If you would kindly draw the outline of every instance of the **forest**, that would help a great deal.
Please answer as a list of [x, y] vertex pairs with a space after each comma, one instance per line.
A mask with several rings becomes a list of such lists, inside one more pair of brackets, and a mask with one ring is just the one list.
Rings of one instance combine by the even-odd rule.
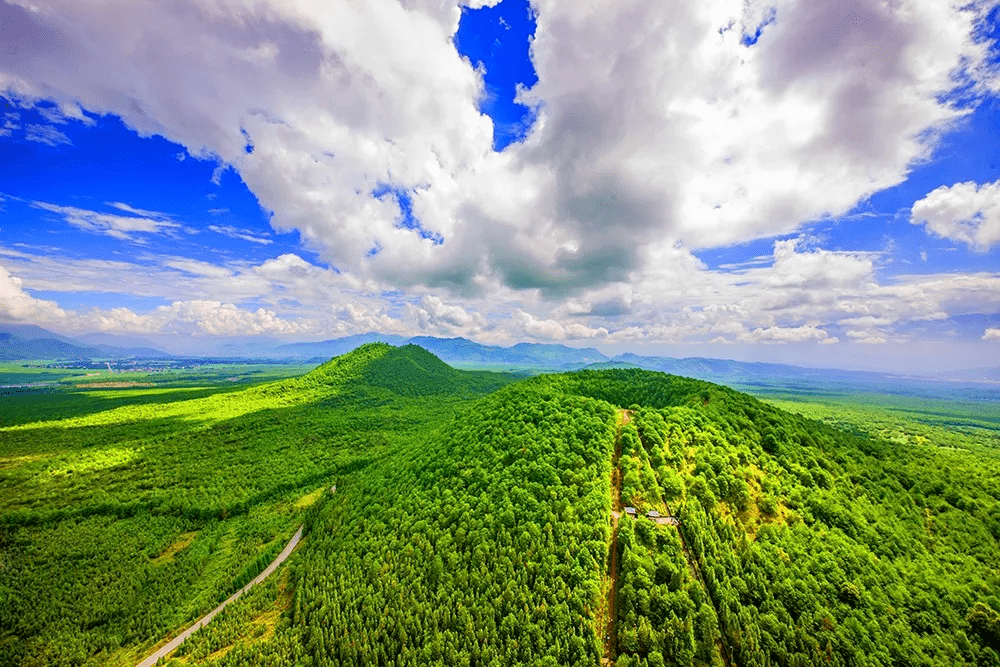
[[530, 378], [455, 370], [421, 348], [370, 343], [296, 378], [242, 385], [19, 390], [0, 396], [0, 665], [133, 665], [261, 571], [301, 524], [306, 537], [279, 571], [226, 610], [167, 659], [167, 665], [614, 665], [626, 666], [1000, 665], [1000, 470], [995, 423], [990, 416], [955, 430], [949, 416], [918, 428], [883, 410], [799, 404], [785, 397], [774, 404], [707, 382], [636, 369], [583, 371]]

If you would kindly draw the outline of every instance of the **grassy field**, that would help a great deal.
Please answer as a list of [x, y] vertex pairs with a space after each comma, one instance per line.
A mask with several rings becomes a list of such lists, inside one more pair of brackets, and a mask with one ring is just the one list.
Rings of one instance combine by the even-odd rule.
[[914, 444], [965, 449], [984, 448], [1000, 451], [1000, 400], [968, 400], [965, 390], [953, 398], [930, 398], [868, 393], [830, 393], [823, 395], [781, 392], [757, 392], [758, 397], [776, 406], [851, 432], [861, 433], [897, 444]]
[[52, 361], [27, 361], [23, 362], [0, 362], [0, 387], [11, 388], [29, 385], [59, 386], [69, 388], [111, 388], [150, 384], [158, 386], [218, 386], [226, 383], [243, 384], [265, 382], [303, 375], [313, 368], [313, 364], [250, 364], [194, 363], [150, 371], [142, 369], [109, 371], [105, 369], [47, 367], [60, 363]]

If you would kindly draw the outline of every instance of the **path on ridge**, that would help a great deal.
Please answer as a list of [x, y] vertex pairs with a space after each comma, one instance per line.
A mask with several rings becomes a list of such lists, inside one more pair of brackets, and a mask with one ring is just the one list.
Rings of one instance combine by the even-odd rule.
[[165, 657], [176, 649], [191, 635], [212, 621], [215, 616], [231, 603], [235, 601], [254, 586], [264, 580], [278, 568], [290, 555], [302, 537], [303, 528], [301, 525], [295, 534], [287, 544], [284, 549], [266, 569], [253, 580], [231, 596], [175, 638], [138, 664], [137, 667], [153, 667], [159, 659]]
[[616, 598], [618, 582], [618, 541], [619, 521], [622, 509], [621, 500], [621, 473], [620, 468], [621, 446], [621, 428], [631, 420], [631, 414], [626, 410], [620, 410], [616, 435], [611, 482], [612, 488], [612, 510], [611, 514], [612, 530], [609, 558], [609, 579], [607, 595], [605, 603], [604, 654], [602, 661], [602, 665], [613, 665], [615, 661], [617, 645], [617, 630], [616, 626], [617, 614]]
[[[713, 606], [719, 626], [719, 638], [715, 641], [721, 657], [722, 657], [726, 667], [733, 667], [735, 663], [732, 660], [726, 646], [725, 635], [721, 626], [721, 618], [709, 592], [697, 560], [689, 549], [680, 525], [674, 524], [681, 542], [683, 552], [692, 574], [700, 583], [706, 595], [706, 599]], [[668, 504], [666, 508], [669, 515], [674, 516], [678, 516], [671, 511]]]

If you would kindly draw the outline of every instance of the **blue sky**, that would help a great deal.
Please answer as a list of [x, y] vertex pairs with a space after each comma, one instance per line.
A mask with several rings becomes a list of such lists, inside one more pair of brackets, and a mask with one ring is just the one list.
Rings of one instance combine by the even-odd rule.
[[[0, 75], [0, 319], [32, 322], [69, 335], [95, 331], [148, 338], [177, 351], [225, 340], [316, 340], [369, 331], [454, 336], [507, 345], [524, 340], [682, 356], [699, 355], [901, 370], [995, 365], [1000, 349], [1000, 55], [998, 3], [974, 3], [961, 12], [927, 0], [907, 0], [904, 12], [861, 1], [823, 7], [797, 1], [714, 0], [680, 12], [633, 2], [601, 2], [578, 12], [548, 0], [455, 4], [374, 0], [365, 12], [347, 2], [306, 8], [300, 16], [232, 0], [225, 15], [191, 17], [178, 8], [128, 4], [96, 8], [55, 0], [32, 12], [19, 0], [1, 2], [9, 57]], [[119, 32], [107, 27], [112, 14], [125, 23]], [[144, 35], [139, 48], [126, 35]]]

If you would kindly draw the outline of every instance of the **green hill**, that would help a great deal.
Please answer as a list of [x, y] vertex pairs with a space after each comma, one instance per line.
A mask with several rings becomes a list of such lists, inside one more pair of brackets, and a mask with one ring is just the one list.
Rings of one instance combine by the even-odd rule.
[[513, 382], [509, 376], [456, 371], [423, 349], [370, 343], [299, 378], [177, 401], [162, 390], [135, 390], [135, 404], [103, 403], [99, 392], [87, 392], [62, 419], [39, 396], [8, 400], [17, 417], [0, 430], [0, 664], [134, 665], [148, 650], [253, 576], [303, 521], [307, 537], [283, 569], [182, 645], [167, 665], [602, 665], [657, 667], [661, 665], [1000, 665], [1000, 463], [996, 449], [897, 445], [832, 428], [708, 382], [634, 369], [590, 370]]
[[415, 345], [408, 345], [398, 348], [391, 348], [367, 367], [361, 376], [362, 382], [370, 386], [384, 388], [403, 396], [425, 396], [481, 393], [499, 388], [510, 381], [503, 376], [493, 373], [462, 371], [454, 369], [426, 350]]
[[259, 388], [262, 393], [283, 394], [292, 399], [297, 396], [321, 397], [346, 393], [355, 397], [389, 393], [395, 396], [421, 397], [430, 396], [480, 396], [515, 381], [515, 377], [507, 374], [476, 371], [463, 371], [452, 368], [430, 353], [415, 345], [395, 347], [385, 343], [368, 343], [325, 363], [303, 376]]

